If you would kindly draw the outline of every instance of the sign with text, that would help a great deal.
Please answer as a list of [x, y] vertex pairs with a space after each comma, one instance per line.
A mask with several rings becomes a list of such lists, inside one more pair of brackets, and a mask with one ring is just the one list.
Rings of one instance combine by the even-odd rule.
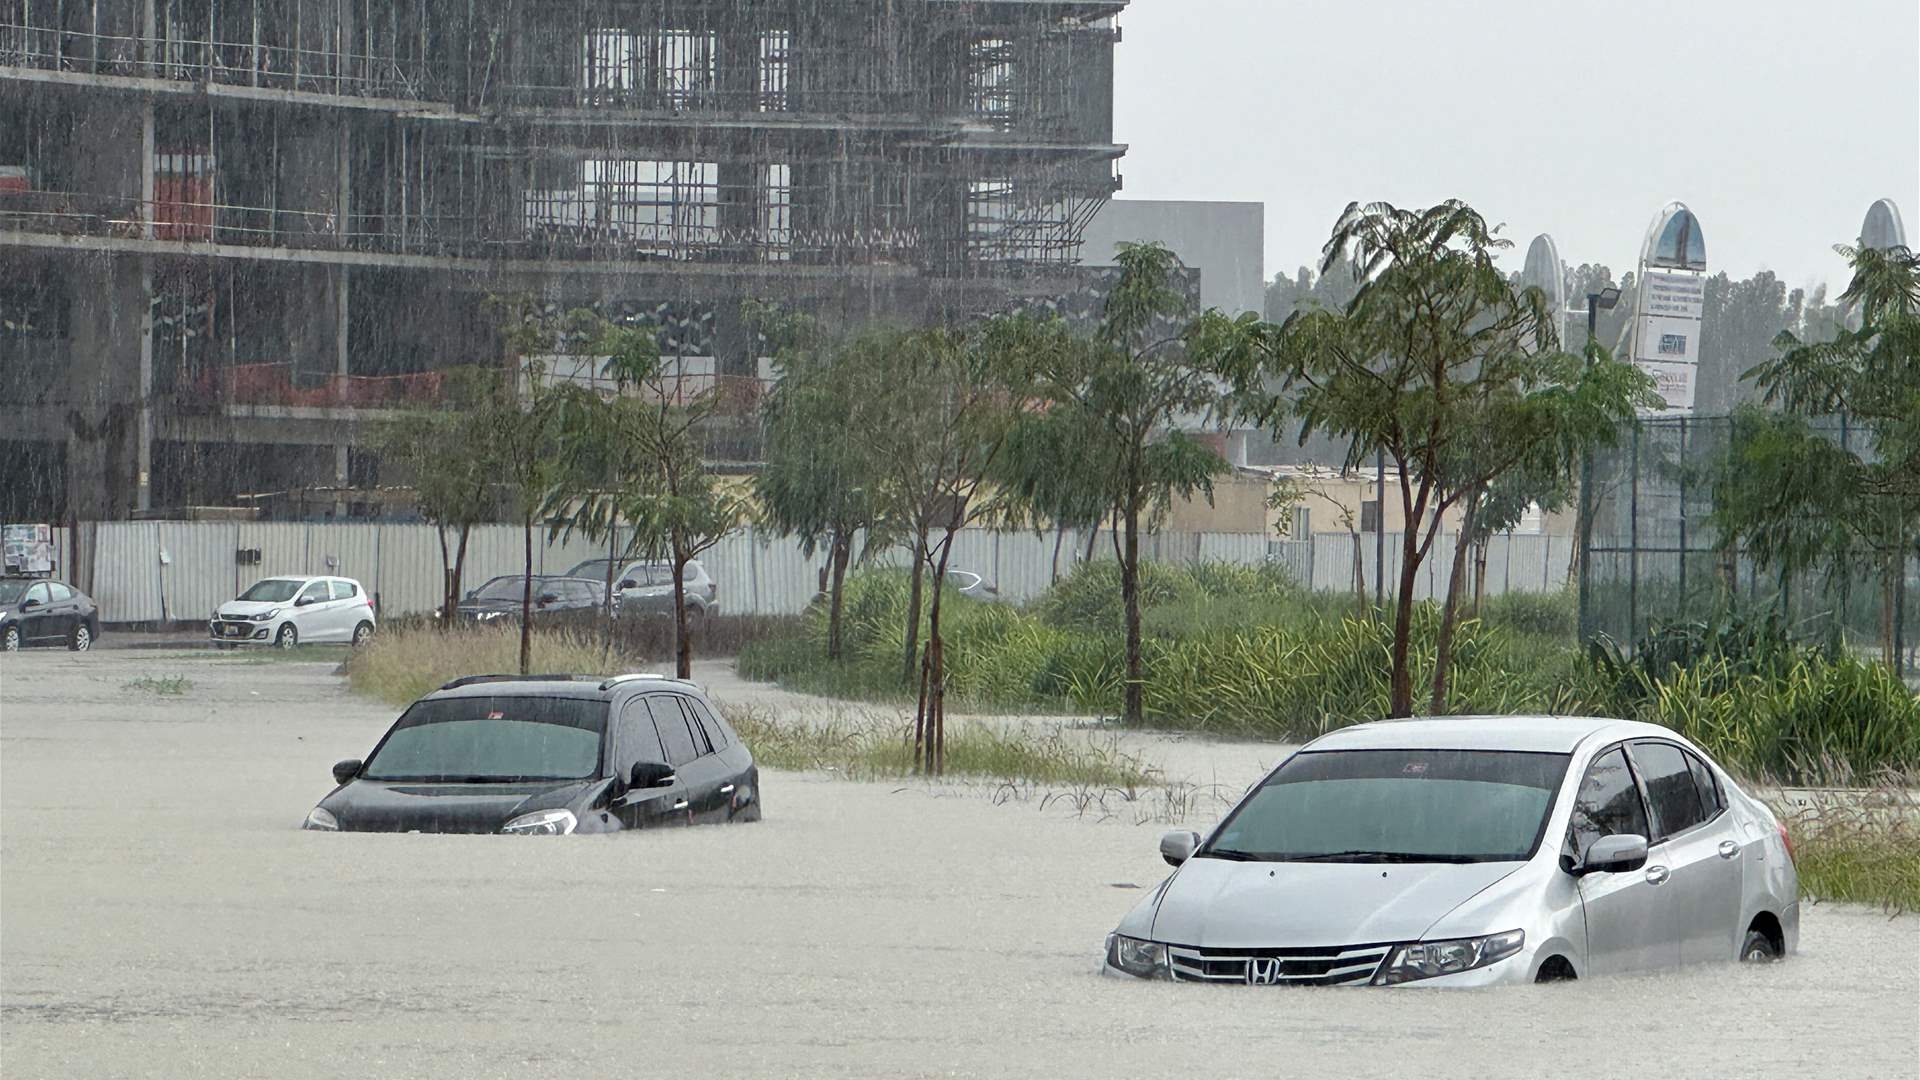
[[1653, 315], [1641, 315], [1638, 321], [1633, 359], [1637, 361], [1694, 364], [1699, 360], [1699, 339], [1702, 322], [1695, 320]]
[[[1637, 366], [1654, 380], [1656, 390], [1664, 401], [1669, 413], [1676, 411], [1691, 411], [1694, 406], [1695, 397], [1697, 365], [1690, 363], [1677, 363], [1654, 361], [1638, 361]], [[1643, 410], [1643, 415], [1660, 415], [1659, 410]]]
[[1705, 277], [1700, 275], [1649, 270], [1644, 277], [1640, 312], [1644, 315], [1659, 315], [1698, 320], [1703, 318]]

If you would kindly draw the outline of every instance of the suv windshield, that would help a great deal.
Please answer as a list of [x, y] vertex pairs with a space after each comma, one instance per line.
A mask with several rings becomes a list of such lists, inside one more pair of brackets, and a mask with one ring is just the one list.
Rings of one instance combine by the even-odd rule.
[[305, 582], [300, 580], [267, 579], [258, 582], [237, 598], [242, 601], [277, 603], [291, 601]]
[[1313, 751], [1294, 756], [1235, 811], [1200, 856], [1259, 861], [1430, 862], [1482, 862], [1525, 861], [1538, 845], [1550, 806], [1567, 769], [1568, 755], [1501, 751], [1415, 750]]
[[584, 779], [598, 774], [608, 706], [604, 701], [573, 698], [511, 697], [463, 697], [417, 702], [400, 718], [363, 769], [361, 777], [374, 780], [429, 782], [496, 782]]
[[[496, 578], [488, 581], [475, 592], [474, 598], [484, 600], [520, 600], [524, 598], [526, 578], [519, 576]], [[540, 580], [535, 578], [535, 600], [539, 597]]]

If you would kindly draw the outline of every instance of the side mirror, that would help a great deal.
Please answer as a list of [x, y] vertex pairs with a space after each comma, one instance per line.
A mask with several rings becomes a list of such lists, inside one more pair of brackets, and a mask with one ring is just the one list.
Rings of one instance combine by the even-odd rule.
[[41, 606], [41, 601], [36, 598], [28, 598], [21, 603], [20, 610], [23, 611], [31, 610]]
[[295, 604], [296, 607], [303, 607], [308, 606], [316, 602], [316, 598], [311, 596], [303, 595], [296, 599]]
[[670, 786], [678, 780], [675, 767], [664, 763], [654, 762], [638, 762], [633, 766], [629, 780], [631, 788], [649, 788]]
[[618, 590], [629, 590], [639, 588], [639, 584], [634, 579], [628, 578], [619, 582], [617, 586]]
[[1169, 865], [1177, 867], [1189, 859], [1200, 844], [1200, 836], [1196, 832], [1185, 830], [1167, 832], [1160, 838], [1160, 855]]
[[477, 597], [477, 590], [470, 590], [465, 594], [464, 601], [474, 601]]
[[541, 606], [548, 605], [558, 601], [558, 597], [554, 594], [542, 594], [537, 598], [536, 603]]
[[337, 762], [332, 768], [332, 772], [337, 784], [344, 784], [356, 776], [364, 763], [359, 759], [348, 759]]
[[1573, 872], [1577, 877], [1593, 873], [1618, 873], [1638, 870], [1646, 864], [1649, 851], [1649, 843], [1646, 837], [1634, 834], [1618, 834], [1600, 838], [1590, 846], [1584, 858], [1577, 863]]

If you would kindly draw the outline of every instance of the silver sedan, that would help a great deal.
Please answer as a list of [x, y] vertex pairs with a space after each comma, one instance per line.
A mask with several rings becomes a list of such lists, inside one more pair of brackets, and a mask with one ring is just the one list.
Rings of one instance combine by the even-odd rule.
[[1371, 723], [1333, 732], [1302, 748], [1255, 786], [1208, 836], [1178, 831], [1161, 838], [1161, 854], [1177, 870], [1125, 917], [1108, 940], [1103, 969], [1108, 975], [1241, 984], [1475, 986], [1557, 980], [1707, 961], [1781, 959], [1796, 949], [1799, 925], [1798, 885], [1787, 834], [1774, 815], [1693, 745], [1667, 729], [1640, 723], [1568, 717], [1458, 717]]

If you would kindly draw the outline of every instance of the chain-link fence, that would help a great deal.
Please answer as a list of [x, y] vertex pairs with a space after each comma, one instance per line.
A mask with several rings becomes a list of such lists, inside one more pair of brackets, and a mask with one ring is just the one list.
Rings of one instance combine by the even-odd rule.
[[[1594, 455], [1588, 488], [1594, 509], [1591, 530], [1580, 559], [1580, 628], [1583, 641], [1605, 636], [1628, 647], [1655, 624], [1675, 621], [1704, 622], [1731, 611], [1779, 611], [1803, 640], [1841, 643], [1863, 654], [1878, 654], [1890, 636], [1903, 668], [1913, 669], [1916, 642], [1906, 623], [1910, 595], [1920, 589], [1920, 561], [1909, 551], [1904, 573], [1889, 582], [1867, 557], [1854, 558], [1850, 573], [1822, 568], [1791, 575], [1757, 565], [1743, 550], [1723, 550], [1712, 524], [1715, 476], [1728, 461], [1738, 434], [1738, 416], [1646, 418], [1621, 433], [1617, 447]], [[1857, 453], [1865, 447], [1865, 433], [1841, 417], [1811, 425], [1822, 435]]]

